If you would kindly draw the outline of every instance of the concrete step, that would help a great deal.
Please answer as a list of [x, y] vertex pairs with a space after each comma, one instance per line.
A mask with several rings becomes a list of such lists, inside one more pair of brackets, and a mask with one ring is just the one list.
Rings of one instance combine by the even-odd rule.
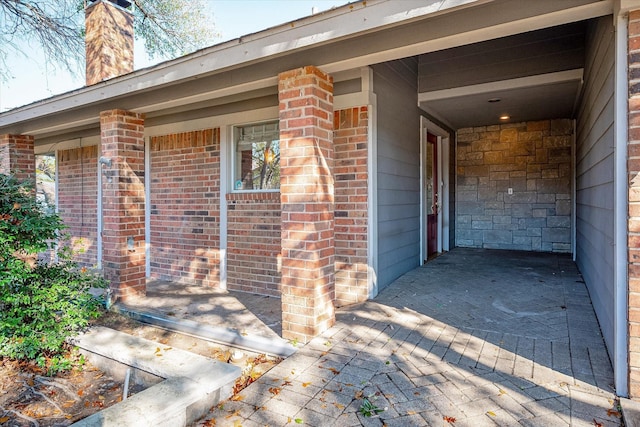
[[111, 407], [77, 422], [72, 425], [77, 427], [176, 426], [185, 426], [202, 417], [215, 405], [231, 396], [235, 381], [241, 374], [241, 368], [178, 349], [171, 348], [156, 342], [137, 337], [105, 327], [92, 327], [89, 331], [72, 339], [72, 344], [79, 347], [81, 352], [93, 364], [122, 382], [128, 368], [133, 372], [134, 381], [149, 387], [145, 390]]

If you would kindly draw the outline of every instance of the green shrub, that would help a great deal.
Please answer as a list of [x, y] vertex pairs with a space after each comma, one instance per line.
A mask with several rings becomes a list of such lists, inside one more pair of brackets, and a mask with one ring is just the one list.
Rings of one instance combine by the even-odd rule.
[[49, 250], [54, 241], [64, 244], [66, 237], [60, 234], [65, 227], [58, 214], [50, 214], [36, 201], [34, 189], [30, 183], [20, 182], [12, 176], [0, 174], [0, 356], [16, 359], [34, 360], [42, 366], [46, 366], [50, 372], [67, 369], [71, 361], [65, 346], [66, 339], [87, 325], [89, 320], [99, 315], [102, 303], [89, 293], [90, 288], [106, 286], [102, 279], [79, 268], [72, 260], [68, 245], [61, 245], [56, 262], [36, 261], [37, 254]]

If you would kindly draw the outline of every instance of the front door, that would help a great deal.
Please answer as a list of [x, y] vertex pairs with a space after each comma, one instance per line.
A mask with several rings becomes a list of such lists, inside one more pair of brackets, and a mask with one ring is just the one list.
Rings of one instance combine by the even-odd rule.
[[426, 203], [427, 215], [426, 237], [427, 243], [427, 259], [437, 253], [438, 249], [438, 216], [440, 211], [438, 175], [438, 162], [437, 137], [431, 133], [427, 133], [425, 172]]

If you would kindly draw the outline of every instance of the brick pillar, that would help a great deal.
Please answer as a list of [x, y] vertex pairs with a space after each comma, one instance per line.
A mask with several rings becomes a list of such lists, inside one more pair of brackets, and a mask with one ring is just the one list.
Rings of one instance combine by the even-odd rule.
[[628, 48], [629, 52], [629, 96], [628, 107], [629, 111], [628, 130], [628, 181], [629, 185], [628, 200], [628, 252], [628, 276], [629, 294], [628, 298], [629, 342], [629, 389], [630, 397], [635, 398], [640, 397], [640, 11], [634, 11], [629, 14], [628, 34], [629, 38]]
[[279, 74], [280, 145], [281, 159], [282, 253], [282, 329], [284, 338], [307, 342], [335, 323], [334, 302], [335, 297], [334, 224], [334, 185], [332, 172], [334, 160], [333, 139], [333, 79], [315, 67], [309, 66]]
[[135, 295], [145, 295], [145, 225], [144, 221], [145, 201], [144, 178], [144, 115], [120, 110], [112, 110], [100, 113], [101, 141], [101, 155], [103, 160], [112, 163], [98, 165], [102, 170], [102, 206], [103, 228], [102, 234], [103, 256], [103, 272], [116, 296], [123, 299]]
[[27, 135], [17, 135], [5, 134], [0, 136], [0, 172], [7, 174], [14, 174], [19, 180], [32, 180], [35, 184], [35, 173], [36, 167], [35, 163], [34, 142], [34, 137]]

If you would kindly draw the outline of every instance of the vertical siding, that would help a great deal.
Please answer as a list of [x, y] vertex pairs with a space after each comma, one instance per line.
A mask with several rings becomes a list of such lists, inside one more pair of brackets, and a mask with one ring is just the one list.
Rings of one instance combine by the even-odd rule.
[[614, 30], [611, 17], [604, 17], [591, 23], [587, 31], [584, 89], [578, 113], [576, 152], [576, 258], [578, 266], [586, 282], [605, 340], [610, 352], [613, 348], [614, 318], [614, 267], [613, 263], [614, 249], [613, 242], [614, 231], [612, 218], [614, 217], [614, 159], [613, 146], [614, 98]]
[[420, 133], [419, 113], [417, 106], [417, 62], [411, 59], [374, 65], [374, 91], [377, 97], [377, 163], [378, 231], [378, 282], [381, 290], [396, 278], [419, 265], [420, 247], [420, 151], [419, 147]]

